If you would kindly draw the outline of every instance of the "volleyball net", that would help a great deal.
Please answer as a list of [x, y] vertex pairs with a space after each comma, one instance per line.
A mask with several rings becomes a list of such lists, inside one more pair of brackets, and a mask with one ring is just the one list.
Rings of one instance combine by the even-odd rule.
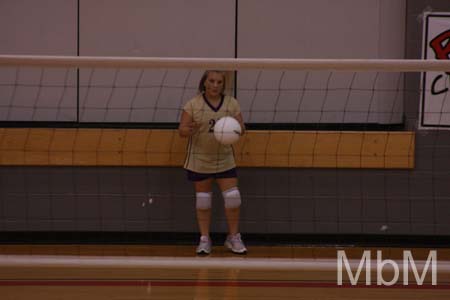
[[[238, 99], [248, 131], [234, 147], [243, 199], [241, 231], [250, 233], [299, 234], [323, 233], [380, 234], [448, 234], [448, 183], [450, 161], [446, 160], [449, 136], [445, 130], [430, 131], [418, 129], [446, 129], [450, 114], [448, 90], [450, 61], [395, 60], [212, 59], [178, 58], [2, 56], [0, 60], [0, 162], [2, 166], [0, 225], [3, 231], [44, 231], [195, 232], [193, 191], [182, 170], [187, 140], [179, 137], [177, 129], [183, 105], [198, 93], [198, 83], [204, 70], [227, 70], [226, 93]], [[218, 220], [211, 229], [220, 233], [227, 230], [221, 209], [213, 213]], [[426, 96], [433, 97], [425, 104]]]
[[[91, 122], [96, 123], [115, 122], [134, 123], [178, 122], [180, 109], [185, 102], [197, 93], [198, 82], [203, 70], [210, 69], [230, 71], [228, 91], [239, 99], [247, 123], [336, 124], [400, 124], [404, 122], [405, 100], [420, 96], [421, 91], [436, 92], [436, 80], [423, 87], [417, 82], [408, 84], [408, 79], [419, 81], [421, 72], [446, 75], [447, 61], [377, 60], [221, 59], [157, 58], [77, 57], [1, 56], [2, 113], [1, 121]], [[442, 95], [441, 102], [425, 111], [439, 125], [446, 122], [447, 114], [444, 106], [446, 95]], [[444, 91], [448, 80], [444, 77], [438, 83], [440, 91]]]

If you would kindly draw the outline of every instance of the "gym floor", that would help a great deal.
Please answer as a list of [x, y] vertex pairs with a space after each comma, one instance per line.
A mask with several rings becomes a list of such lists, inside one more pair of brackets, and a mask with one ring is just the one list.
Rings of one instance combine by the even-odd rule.
[[[414, 280], [414, 275], [410, 275], [410, 285], [403, 286], [401, 271], [398, 283], [388, 287], [376, 285], [376, 274], [373, 272], [371, 285], [365, 287], [365, 274], [363, 270], [356, 287], [349, 284], [347, 274], [343, 276], [344, 283], [341, 287], [337, 285], [336, 259], [338, 250], [344, 250], [349, 261], [355, 260], [357, 267], [364, 251], [371, 250], [371, 258], [375, 260], [377, 250], [382, 250], [383, 260], [390, 259], [400, 262], [403, 258], [403, 249], [398, 248], [318, 247], [304, 247], [290, 246], [270, 247], [252, 246], [246, 256], [236, 256], [226, 251], [224, 247], [216, 246], [209, 257], [196, 257], [192, 246], [98, 245], [0, 245], [0, 293], [2, 300], [33, 299], [97, 299], [244, 299], [450, 299], [450, 249], [436, 248], [438, 265], [437, 284], [432, 286], [430, 272], [426, 274], [425, 283], [419, 287]], [[427, 260], [430, 249], [416, 248], [411, 250], [415, 261], [419, 263]], [[389, 281], [394, 277], [390, 271], [383, 273], [384, 280]]]

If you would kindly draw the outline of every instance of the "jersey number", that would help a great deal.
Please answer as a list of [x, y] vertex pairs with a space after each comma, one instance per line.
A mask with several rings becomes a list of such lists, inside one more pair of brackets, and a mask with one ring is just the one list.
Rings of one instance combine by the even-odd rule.
[[209, 131], [207, 132], [212, 133], [214, 132], [214, 128], [216, 121], [214, 119], [210, 119], [209, 124], [210, 125], [209, 130]]

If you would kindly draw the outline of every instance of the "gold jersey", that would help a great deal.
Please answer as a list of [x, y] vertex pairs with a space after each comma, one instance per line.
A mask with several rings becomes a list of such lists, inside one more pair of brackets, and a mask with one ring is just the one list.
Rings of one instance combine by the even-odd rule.
[[234, 168], [235, 164], [233, 149], [231, 145], [222, 145], [214, 138], [214, 124], [222, 117], [227, 116], [236, 117], [240, 112], [240, 108], [239, 104], [235, 98], [227, 95], [223, 96], [218, 106], [214, 107], [206, 98], [202, 93], [187, 102], [183, 108], [192, 118], [194, 122], [200, 124], [199, 128], [194, 135], [189, 138], [187, 153], [184, 168], [199, 173], [219, 173]]

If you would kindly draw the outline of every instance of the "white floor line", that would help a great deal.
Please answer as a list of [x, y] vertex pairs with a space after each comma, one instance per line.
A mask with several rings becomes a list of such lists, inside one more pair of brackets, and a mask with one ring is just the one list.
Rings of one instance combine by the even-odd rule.
[[[257, 270], [285, 270], [336, 271], [337, 267], [337, 259], [311, 259], [303, 258], [299, 259], [279, 258], [260, 258], [238, 257], [224, 257], [220, 258], [210, 257], [191, 257], [193, 258], [169, 257], [103, 256], [78, 256], [56, 255], [0, 255], [0, 267], [102, 267], [151, 268], [184, 269], [234, 269]], [[450, 261], [441, 261], [437, 260], [438, 273], [450, 273]], [[352, 270], [356, 270], [361, 262], [360, 260], [352, 259], [347, 260]], [[427, 261], [417, 260], [415, 264], [418, 270], [422, 270]], [[371, 264], [372, 270], [376, 270], [376, 259], [372, 259]], [[397, 260], [396, 262], [401, 270], [404, 261]]]

